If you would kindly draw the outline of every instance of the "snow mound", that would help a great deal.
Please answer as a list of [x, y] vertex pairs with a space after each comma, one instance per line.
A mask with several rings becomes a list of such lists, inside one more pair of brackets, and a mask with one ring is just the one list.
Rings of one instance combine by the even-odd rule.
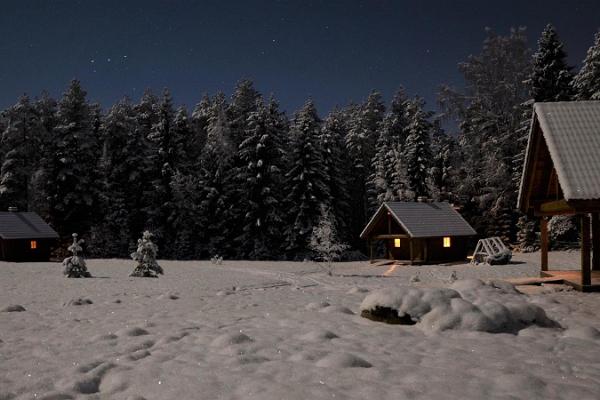
[[2, 312], [22, 312], [27, 310], [23, 307], [24, 306], [19, 305], [10, 305], [2, 309]]
[[322, 302], [312, 302], [306, 305], [305, 308], [305, 309], [310, 310], [316, 310], [330, 306], [330, 303], [324, 301]]
[[326, 330], [318, 329], [309, 332], [301, 336], [300, 335], [300, 339], [305, 341], [312, 342], [319, 342], [334, 339], [340, 337], [333, 332]]
[[587, 340], [596, 340], [600, 339], [600, 331], [593, 327], [587, 326], [582, 326], [578, 327], [568, 328], [564, 333], [564, 337], [580, 339]]
[[222, 347], [250, 342], [254, 341], [250, 337], [242, 333], [229, 333], [223, 334], [214, 339], [211, 344], [212, 347]]
[[319, 310], [319, 312], [328, 313], [340, 313], [344, 314], [353, 315], [354, 313], [353, 311], [346, 307], [342, 306], [338, 306], [330, 305]]
[[425, 288], [403, 287], [382, 290], [371, 293], [363, 301], [360, 307], [362, 316], [374, 320], [393, 323], [406, 324], [415, 324], [426, 332], [435, 332], [451, 329], [497, 333], [515, 333], [524, 328], [534, 325], [544, 327], [559, 327], [557, 323], [548, 318], [544, 310], [539, 306], [529, 301], [528, 297], [521, 295], [509, 284], [494, 282], [485, 283], [476, 279], [455, 281], [449, 288]]
[[346, 353], [333, 353], [323, 358], [316, 363], [316, 366], [320, 367], [335, 368], [335, 369], [342, 368], [368, 368], [372, 367], [372, 364], [365, 360], [359, 357], [352, 354]]
[[142, 328], [138, 327], [134, 327], [130, 328], [127, 328], [117, 331], [117, 335], [122, 336], [126, 336], [133, 337], [147, 335], [149, 334], [149, 332]]
[[88, 305], [93, 304], [93, 301], [89, 299], [85, 298], [75, 298], [77, 299], [68, 300], [70, 301], [64, 303], [63, 306], [75, 306]]

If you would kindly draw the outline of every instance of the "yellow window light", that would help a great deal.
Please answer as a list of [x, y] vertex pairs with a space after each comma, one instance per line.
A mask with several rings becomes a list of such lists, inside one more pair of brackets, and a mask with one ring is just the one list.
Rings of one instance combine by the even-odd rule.
[[32, 250], [37, 249], [37, 241], [33, 240], [31, 240], [30, 243], [30, 247]]
[[394, 247], [398, 248], [401, 247], [401, 239], [399, 238], [395, 238], [394, 241]]
[[443, 246], [444, 248], [448, 248], [451, 247], [451, 238], [449, 237], [444, 237], [443, 240]]

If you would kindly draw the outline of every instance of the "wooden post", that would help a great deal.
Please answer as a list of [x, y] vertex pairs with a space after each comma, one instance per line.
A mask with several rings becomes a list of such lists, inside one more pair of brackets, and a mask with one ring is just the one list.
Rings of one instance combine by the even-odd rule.
[[549, 246], [548, 233], [548, 224], [547, 217], [542, 216], [540, 222], [541, 244], [541, 271], [548, 271], [548, 250]]
[[590, 220], [588, 214], [580, 214], [581, 228], [581, 286], [591, 285], [590, 255]]
[[368, 241], [369, 251], [369, 256], [370, 262], [372, 265], [373, 261], [373, 248], [372, 241], [370, 238]]
[[591, 214], [592, 224], [592, 247], [593, 251], [592, 268], [593, 271], [600, 271], [600, 214], [596, 212]]
[[409, 238], [410, 254], [410, 261], [412, 265], [414, 261], [413, 256], [414, 252], [413, 247], [413, 242], [412, 238]]

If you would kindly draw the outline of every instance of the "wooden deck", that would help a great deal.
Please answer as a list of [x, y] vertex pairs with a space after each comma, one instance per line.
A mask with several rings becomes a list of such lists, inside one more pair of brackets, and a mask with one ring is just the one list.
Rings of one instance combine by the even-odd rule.
[[571, 286], [577, 290], [585, 292], [600, 292], [600, 271], [591, 271], [591, 285], [581, 285], [581, 271], [573, 270], [552, 270], [548, 271], [541, 271], [541, 276], [550, 278], [559, 279], [564, 283]]

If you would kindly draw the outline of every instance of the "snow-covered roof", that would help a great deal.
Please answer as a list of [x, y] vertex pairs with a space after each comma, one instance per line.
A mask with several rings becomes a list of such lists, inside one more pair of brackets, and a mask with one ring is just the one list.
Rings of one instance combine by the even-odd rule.
[[600, 199], [600, 101], [577, 101], [574, 102], [535, 103], [532, 122], [525, 160], [524, 169], [519, 192], [519, 207], [523, 205], [526, 181], [525, 174], [533, 162], [534, 145], [532, 139], [537, 121], [548, 149], [565, 200], [585, 200]]
[[40, 216], [33, 212], [0, 212], [0, 238], [5, 239], [42, 239], [46, 238], [53, 239], [60, 237], [58, 235]]
[[385, 211], [389, 211], [395, 220], [406, 232], [410, 236], [414, 238], [439, 237], [446, 236], [471, 236], [476, 235], [475, 231], [461, 215], [447, 202], [384, 202], [361, 233], [361, 238], [365, 238], [374, 227], [380, 217]]

